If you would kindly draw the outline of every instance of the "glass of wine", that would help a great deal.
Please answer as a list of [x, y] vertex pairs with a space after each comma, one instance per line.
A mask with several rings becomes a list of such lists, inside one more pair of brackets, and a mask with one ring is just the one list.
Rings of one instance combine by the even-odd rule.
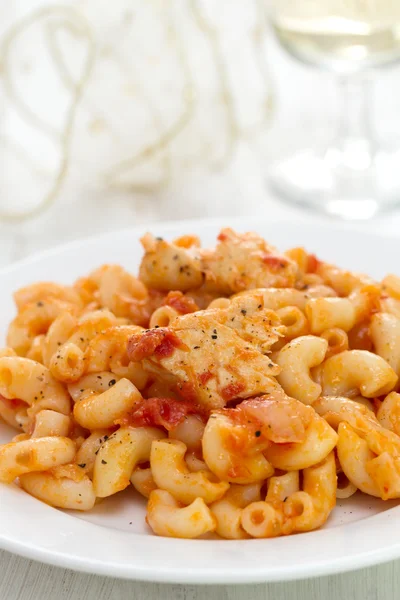
[[348, 219], [367, 219], [378, 213], [400, 205], [400, 144], [376, 140], [371, 121], [371, 81], [373, 69], [400, 61], [400, 0], [270, 0], [269, 9], [270, 22], [280, 43], [290, 55], [304, 63], [330, 70], [337, 75], [343, 100], [336, 135], [323, 145], [304, 148], [271, 165], [269, 172], [269, 185], [285, 200]]

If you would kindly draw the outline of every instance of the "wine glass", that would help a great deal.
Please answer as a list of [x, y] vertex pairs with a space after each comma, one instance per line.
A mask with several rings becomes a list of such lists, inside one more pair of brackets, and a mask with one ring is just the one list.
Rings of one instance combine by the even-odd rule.
[[270, 0], [269, 18], [279, 42], [291, 56], [307, 64], [328, 69], [337, 75], [341, 90], [342, 100], [341, 113], [335, 136], [323, 145], [304, 148], [271, 165], [268, 176], [271, 187], [285, 200], [347, 219], [367, 219], [378, 213], [400, 205], [400, 145], [376, 140], [371, 120], [371, 81], [374, 68], [390, 65], [400, 60], [400, 0]]

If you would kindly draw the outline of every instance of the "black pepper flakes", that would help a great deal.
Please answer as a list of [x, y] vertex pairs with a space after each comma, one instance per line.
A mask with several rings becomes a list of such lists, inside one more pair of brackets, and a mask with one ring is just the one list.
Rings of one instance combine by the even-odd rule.
[[103, 458], [101, 461], [102, 464], [107, 464], [107, 460], [106, 462]]
[[83, 463], [76, 465], [81, 468], [85, 468], [86, 467], [86, 463]]
[[256, 431], [255, 432], [255, 437], [259, 437], [261, 436], [261, 432], [262, 431], [258, 430]]
[[111, 379], [108, 384], [109, 387], [113, 387], [111, 386], [115, 385], [116, 381], [115, 379]]
[[241, 313], [244, 317], [247, 313], [248, 312], [244, 309], [241, 309]]

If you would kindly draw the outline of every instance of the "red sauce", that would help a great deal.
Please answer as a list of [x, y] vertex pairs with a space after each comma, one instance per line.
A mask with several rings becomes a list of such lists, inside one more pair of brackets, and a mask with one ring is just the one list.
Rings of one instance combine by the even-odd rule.
[[179, 339], [176, 334], [167, 328], [154, 328], [141, 334], [137, 334], [131, 337], [128, 342], [127, 352], [128, 356], [131, 361], [138, 362], [155, 354], [159, 358], [163, 358], [171, 356], [176, 348], [181, 348], [186, 349], [186, 347]]
[[167, 358], [173, 355], [174, 351], [178, 348], [185, 349], [186, 347], [175, 334], [171, 331], [167, 331], [163, 339], [160, 344], [156, 348], [154, 354], [159, 358]]
[[196, 403], [197, 401], [197, 393], [196, 388], [193, 383], [189, 382], [184, 382], [182, 383], [178, 383], [173, 390], [175, 392], [179, 394], [184, 400], [189, 402]]
[[164, 339], [165, 333], [163, 329], [156, 329], [145, 332], [144, 334], [138, 334], [134, 335], [128, 340], [127, 353], [130, 360], [137, 362], [152, 355], [157, 347], [162, 341]]
[[136, 406], [132, 412], [118, 420], [116, 423], [122, 426], [147, 427], [162, 427], [167, 430], [171, 430], [184, 420], [187, 415], [196, 413], [196, 408], [193, 404], [184, 401], [180, 401], [170, 398], [156, 398], [144, 399]]
[[276, 256], [267, 254], [264, 254], [262, 258], [263, 261], [268, 267], [272, 272], [277, 272], [287, 266], [287, 260], [283, 257]]
[[199, 310], [199, 308], [196, 303], [192, 298], [186, 296], [180, 291], [170, 291], [162, 304], [170, 306], [174, 309], [181, 314], [186, 314], [195, 312]]
[[245, 385], [243, 383], [237, 382], [238, 383], [233, 383], [221, 389], [221, 396], [223, 397], [225, 401], [227, 401], [231, 400], [236, 397], [245, 389]]
[[316, 254], [309, 254], [308, 257], [307, 269], [307, 273], [314, 273], [316, 272], [318, 268], [322, 263], [315, 255]]
[[199, 376], [198, 374], [198, 378], [200, 385], [205, 386], [206, 386], [207, 382], [215, 376], [211, 373], [212, 372], [207, 371], [203, 373], [202, 372]]

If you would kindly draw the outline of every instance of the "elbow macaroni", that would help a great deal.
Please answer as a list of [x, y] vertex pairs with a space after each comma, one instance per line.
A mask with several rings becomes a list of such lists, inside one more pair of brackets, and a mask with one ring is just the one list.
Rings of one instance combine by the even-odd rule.
[[151, 317], [149, 324], [151, 328], [156, 327], [167, 327], [175, 318], [179, 316], [179, 313], [173, 308], [169, 306], [162, 306], [154, 311]]
[[333, 449], [336, 445], [338, 437], [336, 433], [324, 419], [320, 418], [316, 415], [314, 419], [306, 430], [306, 436], [304, 441], [297, 444], [287, 444], [283, 447], [279, 444], [273, 443], [264, 452], [265, 456], [274, 468], [289, 471], [305, 469], [323, 460]]
[[210, 510], [216, 521], [216, 533], [226, 539], [245, 539], [250, 537], [248, 533], [242, 527], [241, 521], [243, 509], [250, 504], [261, 499], [261, 482], [252, 484], [242, 485], [232, 484], [227, 492], [222, 499], [210, 505]]
[[339, 461], [343, 471], [351, 483], [361, 490], [371, 495], [378, 496], [385, 500], [400, 497], [400, 437], [380, 424], [373, 412], [361, 405], [345, 398], [321, 398], [316, 409], [320, 414], [325, 415], [330, 422], [338, 427], [338, 440], [337, 449]]
[[325, 361], [321, 366], [316, 369], [316, 378], [322, 387], [322, 393], [325, 395], [346, 395], [358, 389], [365, 398], [373, 398], [390, 392], [396, 385], [398, 377], [390, 365], [381, 357], [371, 352], [360, 350], [349, 350], [333, 356]]
[[34, 415], [41, 410], [46, 409], [54, 410], [63, 414], [70, 414], [71, 406], [69, 395], [63, 386], [56, 380], [52, 376], [49, 370], [41, 364], [26, 358], [14, 357], [4, 357], [0, 359], [0, 394], [6, 398], [11, 399], [18, 399], [24, 402], [28, 406], [27, 411], [28, 415]]
[[119, 265], [104, 265], [70, 286], [46, 282], [30, 285], [14, 293], [17, 313], [9, 327], [6, 348], [0, 350], [0, 419], [18, 431], [11, 442], [0, 446], [0, 483], [18, 482], [23, 490], [47, 504], [68, 510], [91, 511], [99, 497], [103, 501], [130, 486], [147, 500], [147, 523], [156, 535], [193, 539], [213, 531], [224, 539], [268, 538], [316, 529], [325, 523], [338, 499], [346, 500], [358, 491], [383, 499], [400, 499], [400, 395], [397, 391], [400, 372], [400, 276], [388, 275], [380, 283], [324, 262], [300, 247], [281, 254], [257, 235], [223, 229], [215, 249], [206, 249], [191, 235], [170, 242], [147, 234], [142, 239], [145, 252], [138, 279]]
[[187, 448], [184, 443], [177, 440], [161, 440], [153, 442], [151, 450], [150, 460], [150, 464], [154, 480], [158, 488], [168, 491], [175, 498], [180, 502], [185, 504], [189, 504], [198, 498], [202, 498], [207, 505], [218, 500], [222, 497], [229, 488], [229, 484], [223, 481], [217, 483], [210, 480], [208, 471], [204, 471], [190, 472], [184, 460], [184, 458]]
[[338, 328], [326, 329], [321, 335], [321, 338], [326, 340], [328, 344], [327, 350], [325, 356], [326, 359], [336, 354], [338, 354], [349, 349], [349, 342], [347, 333], [341, 329]]
[[0, 447], [0, 481], [7, 483], [11, 483], [15, 478], [27, 473], [38, 471], [44, 471], [61, 464], [66, 464], [73, 461], [76, 451], [76, 447], [73, 441], [68, 438], [53, 436], [55, 437], [44, 437], [6, 444]]
[[129, 484], [134, 469], [138, 464], [149, 460], [152, 442], [164, 436], [162, 431], [152, 428], [136, 428], [122, 427], [103, 442], [98, 451], [95, 459], [93, 475], [93, 486], [97, 497], [103, 498], [114, 494], [126, 488]]
[[91, 510], [94, 506], [96, 497], [94, 492], [92, 483], [88, 477], [84, 477], [81, 481], [75, 481], [66, 477], [61, 478], [53, 476], [50, 472], [42, 473], [33, 472], [20, 476], [20, 483], [22, 488], [33, 496], [55, 507], [84, 511]]
[[73, 412], [75, 420], [83, 427], [90, 429], [96, 429], [112, 427], [117, 419], [134, 407], [141, 399], [140, 393], [134, 385], [127, 379], [122, 379], [115, 383], [107, 390], [101, 393], [88, 395], [87, 397], [80, 399], [75, 403]]
[[313, 298], [308, 301], [305, 308], [306, 315], [310, 324], [311, 331], [314, 335], [318, 335], [322, 333], [327, 329], [334, 328], [339, 328], [348, 331], [355, 325], [356, 319], [356, 315], [355, 310], [351, 302], [346, 298]]
[[271, 476], [275, 470], [264, 455], [261, 450], [245, 456], [240, 452], [235, 452], [234, 443], [236, 436], [240, 437], [241, 433], [241, 426], [235, 425], [227, 416], [216, 413], [209, 418], [203, 435], [202, 444], [204, 459], [209, 469], [213, 473], [222, 481], [235, 483], [248, 484], [264, 480]]
[[374, 346], [375, 352], [387, 362], [393, 369], [398, 377], [400, 374], [400, 319], [391, 314], [385, 313], [378, 313], [372, 316], [369, 330], [370, 336]]
[[[286, 480], [281, 483], [275, 481], [269, 489], [266, 500], [250, 504], [242, 511], [241, 523], [244, 530], [253, 537], [262, 538], [275, 537], [279, 535], [286, 535], [296, 532], [308, 531], [318, 528], [326, 521], [336, 502], [336, 471], [334, 454], [330, 453], [322, 462], [303, 471], [303, 490], [299, 490], [299, 482], [298, 473], [294, 473], [282, 476]], [[283, 490], [286, 495], [282, 498]]]
[[198, 498], [192, 502], [189, 506], [182, 507], [174, 497], [166, 491], [156, 489], [150, 493], [147, 511], [147, 515], [146, 519], [153, 532], [160, 536], [185, 538], [189, 539], [198, 537], [209, 532], [215, 531], [216, 527], [216, 520], [202, 498]]
[[303, 336], [293, 340], [281, 349], [276, 359], [277, 364], [281, 367], [281, 373], [276, 377], [287, 394], [307, 404], [311, 404], [321, 395], [321, 386], [313, 381], [310, 374], [310, 369], [319, 365], [323, 362], [328, 346], [328, 342], [322, 338], [311, 336]]
[[157, 489], [156, 485], [153, 478], [151, 468], [146, 468], [136, 467], [133, 471], [131, 476], [130, 481], [135, 488], [140, 494], [146, 498], [149, 498], [151, 492]]
[[61, 413], [54, 411], [45, 409], [37, 413], [35, 419], [34, 428], [30, 437], [34, 438], [52, 436], [68, 437], [71, 426], [71, 421], [70, 417]]
[[400, 435], [400, 395], [396, 392], [392, 392], [387, 395], [379, 407], [377, 411], [376, 416], [381, 425], [387, 429], [392, 431], [398, 435]]

